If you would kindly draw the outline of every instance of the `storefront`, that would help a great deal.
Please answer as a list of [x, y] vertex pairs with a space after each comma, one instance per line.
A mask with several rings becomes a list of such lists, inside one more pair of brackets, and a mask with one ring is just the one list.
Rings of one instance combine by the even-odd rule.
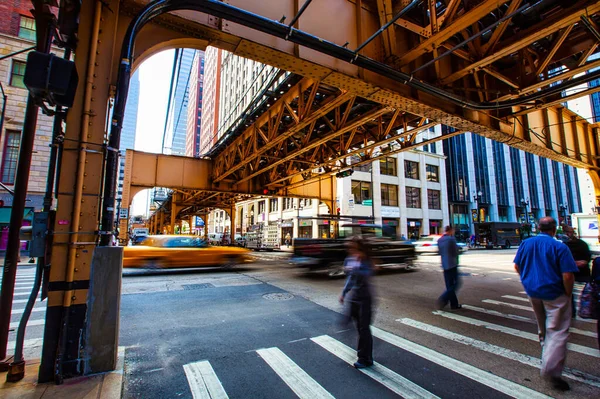
[[383, 229], [383, 234], [385, 237], [389, 237], [395, 240], [396, 239], [398, 238], [398, 231], [399, 221], [398, 219], [384, 218], [382, 220]]
[[421, 220], [413, 219], [408, 219], [407, 221], [407, 225], [408, 239], [413, 240], [417, 240], [421, 237], [422, 233], [422, 224]]
[[[0, 207], [0, 250], [5, 251], [7, 247], [8, 239], [8, 233], [11, 213], [12, 207]], [[32, 220], [33, 220], [34, 208], [27, 207], [24, 211], [22, 226], [31, 226]], [[27, 249], [28, 242], [21, 242], [21, 250], [23, 251]]]
[[442, 223], [444, 223], [440, 220], [430, 220], [429, 225], [429, 234], [432, 235], [439, 235], [443, 234], [443, 228]]
[[282, 245], [286, 244], [285, 243], [285, 237], [289, 234], [290, 238], [293, 238], [293, 220], [289, 219], [291, 220], [285, 220], [281, 222], [281, 233]]
[[327, 238], [331, 238], [331, 234], [330, 229], [331, 231], [330, 225], [330, 221], [328, 220], [317, 220], [318, 228], [318, 237], [321, 238], [325, 239]]
[[313, 238], [312, 235], [313, 223], [312, 219], [310, 220], [305, 220], [299, 219], [299, 223], [298, 234], [299, 238]]

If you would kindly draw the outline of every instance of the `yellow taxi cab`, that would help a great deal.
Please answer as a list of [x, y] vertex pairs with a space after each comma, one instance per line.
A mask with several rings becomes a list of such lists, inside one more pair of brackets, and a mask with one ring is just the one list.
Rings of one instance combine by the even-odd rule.
[[230, 267], [252, 261], [249, 250], [235, 247], [211, 246], [199, 237], [191, 235], [157, 235], [148, 237], [140, 245], [124, 247], [123, 268], [170, 268], [212, 266]]

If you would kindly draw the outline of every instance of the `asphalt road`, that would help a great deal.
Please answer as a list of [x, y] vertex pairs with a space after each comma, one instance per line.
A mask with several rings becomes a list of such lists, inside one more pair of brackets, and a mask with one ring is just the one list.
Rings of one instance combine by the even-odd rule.
[[125, 346], [124, 398], [228, 397], [241, 398], [335, 397], [339, 398], [392, 397], [452, 397], [456, 398], [537, 397], [600, 398], [600, 352], [596, 346], [595, 324], [575, 320], [570, 338], [572, 346], [567, 359], [568, 375], [572, 390], [565, 394], [553, 390], [540, 379], [538, 365], [541, 352], [531, 311], [518, 278], [512, 269], [513, 250], [471, 251], [461, 256], [463, 286], [458, 295], [465, 308], [455, 312], [437, 312], [434, 303], [444, 287], [438, 256], [420, 256], [417, 270], [409, 272], [385, 271], [374, 277], [377, 300], [373, 324], [375, 367], [364, 373], [350, 366], [355, 358], [356, 334], [352, 325], [343, 325], [338, 297], [344, 281], [317, 275], [305, 275], [289, 265], [286, 253], [258, 253], [256, 263], [231, 271], [208, 269], [194, 271], [124, 272], [120, 345]]

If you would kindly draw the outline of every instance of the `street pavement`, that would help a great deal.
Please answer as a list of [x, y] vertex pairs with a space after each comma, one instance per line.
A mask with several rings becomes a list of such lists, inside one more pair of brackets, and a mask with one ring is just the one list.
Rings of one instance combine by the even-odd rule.
[[[255, 252], [256, 263], [229, 271], [217, 269], [162, 271], [125, 270], [122, 289], [120, 346], [125, 346], [125, 372], [123, 398], [292, 398], [426, 397], [483, 398], [509, 397], [526, 398], [549, 397], [584, 398], [600, 397], [600, 352], [596, 346], [595, 321], [573, 320], [565, 375], [573, 390], [561, 394], [545, 384], [539, 377], [540, 350], [533, 314], [518, 278], [511, 268], [515, 250], [492, 251], [468, 251], [460, 259], [463, 284], [458, 296], [464, 307], [461, 311], [435, 310], [435, 300], [444, 288], [439, 256], [419, 256], [417, 270], [410, 272], [384, 271], [373, 278], [377, 299], [373, 323], [375, 367], [360, 371], [353, 368], [357, 335], [353, 326], [342, 323], [342, 307], [337, 300], [344, 281], [319, 275], [305, 275], [290, 265], [288, 252]], [[39, 358], [46, 302], [38, 302], [32, 314], [25, 342], [26, 358]], [[20, 265], [11, 327], [16, 327], [29, 290], [33, 282], [33, 267]], [[13, 349], [15, 336], [12, 332], [9, 339]]]

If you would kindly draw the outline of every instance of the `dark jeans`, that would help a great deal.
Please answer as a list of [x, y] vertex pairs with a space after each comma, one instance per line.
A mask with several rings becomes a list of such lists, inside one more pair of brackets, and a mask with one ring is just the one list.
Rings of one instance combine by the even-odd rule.
[[350, 314], [356, 325], [358, 333], [358, 350], [357, 348], [358, 361], [362, 363], [369, 364], [373, 362], [373, 340], [370, 328], [372, 313], [372, 303], [371, 298], [361, 298], [359, 299], [354, 299], [351, 303]]
[[451, 308], [456, 308], [459, 304], [456, 294], [460, 284], [458, 273], [458, 268], [456, 267], [448, 270], [444, 270], [444, 276], [446, 291], [440, 296], [438, 300], [442, 306], [446, 306], [450, 301]]

